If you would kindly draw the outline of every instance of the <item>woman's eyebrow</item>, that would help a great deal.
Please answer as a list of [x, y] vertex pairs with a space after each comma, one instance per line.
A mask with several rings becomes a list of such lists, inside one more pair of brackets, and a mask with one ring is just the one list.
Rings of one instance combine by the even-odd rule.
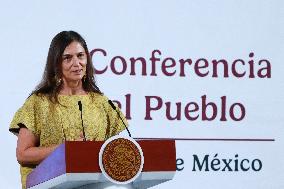
[[66, 53], [67, 54], [63, 54], [62, 57], [66, 57], [71, 56], [73, 55]]

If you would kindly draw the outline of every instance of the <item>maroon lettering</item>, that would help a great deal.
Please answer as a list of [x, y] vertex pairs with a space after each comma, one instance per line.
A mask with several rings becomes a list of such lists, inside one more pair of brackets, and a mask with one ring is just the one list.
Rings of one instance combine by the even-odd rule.
[[[186, 118], [191, 121], [197, 120], [199, 116], [198, 114], [195, 116], [191, 115], [190, 113], [196, 112], [200, 109], [199, 108], [198, 104], [194, 102], [189, 102], [191, 103], [188, 103], [185, 107], [184, 113]], [[193, 106], [193, 107], [191, 110], [190, 107]]]
[[136, 75], [135, 69], [136, 65], [135, 67], [137, 60], [141, 65], [142, 69], [140, 70], [142, 70], [142, 74], [143, 76], [147, 75], [146, 68], [146, 62], [145, 58], [141, 57], [135, 58], [131, 57], [133, 58], [130, 58], [131, 66], [131, 70], [130, 75]]
[[[261, 63], [266, 63], [265, 67], [264, 67], [260, 69], [259, 69], [257, 73], [258, 77], [263, 78], [271, 78], [271, 65], [269, 61], [264, 59], [259, 61], [259, 65], [263, 64]], [[264, 73], [261, 72], [263, 71]]]
[[[91, 58], [93, 59], [94, 54], [97, 52], [100, 52], [104, 55], [102, 56], [107, 56], [107, 54], [105, 50], [101, 49], [93, 49], [90, 53]], [[107, 65], [103, 70], [98, 70], [95, 65], [94, 68], [95, 74], [101, 74], [105, 73], [108, 67]]]
[[221, 116], [220, 121], [227, 121], [226, 114], [226, 96], [222, 96], [221, 99]]
[[[120, 75], [124, 74], [127, 68], [127, 64], [125, 59], [123, 57], [119, 56], [116, 56], [112, 58], [110, 68], [111, 66], [111, 70], [114, 74], [118, 75]], [[121, 63], [122, 68], [121, 71], [119, 71], [117, 70], [117, 66], [114, 66], [118, 63]], [[117, 61], [118, 60], [120, 61]]]
[[[235, 121], [239, 121], [243, 120], [243, 117], [244, 119], [246, 113], [245, 108], [241, 103], [234, 103], [230, 108], [230, 117]], [[234, 107], [239, 107], [240, 109], [240, 117], [238, 118], [236, 117], [234, 109], [236, 108]]]
[[237, 72], [236, 65], [238, 63], [242, 63], [240, 64], [245, 65], [245, 63], [242, 59], [238, 59], [234, 61], [233, 60], [232, 69], [232, 74], [237, 77], [239, 78], [245, 76], [246, 71], [242, 72], [244, 73]]
[[228, 62], [226, 60], [222, 59], [220, 60], [214, 60], [212, 61], [213, 67], [213, 72], [212, 77], [218, 77], [218, 70], [221, 70], [219, 69], [218, 69], [217, 65], [220, 64], [224, 65], [223, 66], [223, 77], [229, 77], [228, 74]]
[[[204, 95], [200, 98], [202, 98], [202, 120], [205, 121], [205, 120], [207, 121], [211, 121], [215, 119], [217, 115], [217, 107], [215, 103], [211, 102], [207, 103], [206, 100], [206, 95]], [[208, 109], [206, 108], [211, 107], [212, 112], [212, 116], [210, 117], [208, 117], [208, 111], [207, 111]]]
[[174, 116], [171, 115], [171, 103], [169, 102], [167, 102], [165, 103], [166, 107], [166, 116], [168, 120], [181, 120], [181, 105], [180, 101], [179, 103], [176, 103], [176, 115]]
[[[162, 106], [162, 102], [163, 102], [161, 98], [157, 96], [145, 96], [146, 102], [146, 113], [145, 120], [152, 120], [151, 113], [153, 111], [159, 110]], [[155, 100], [157, 103], [158, 104], [154, 107], [150, 106], [152, 105], [151, 102], [153, 100]]]
[[152, 53], [152, 55], [150, 59], [152, 67], [151, 72], [151, 74], [149, 75], [153, 76], [157, 76], [156, 69], [156, 62], [161, 60], [160, 59], [160, 58], [155, 57], [155, 53], [157, 52], [160, 56], [162, 54], [161, 51], [157, 50], [153, 50]]
[[126, 102], [126, 111], [125, 115], [126, 119], [131, 120], [131, 94], [127, 94], [126, 96], [125, 94]]
[[[249, 78], [255, 78], [254, 71], [254, 60], [253, 59], [249, 61], [248, 60], [249, 66], [250, 69], [248, 70], [250, 71], [249, 74]], [[250, 58], [253, 58], [254, 54], [252, 51], [249, 55]]]
[[187, 60], [181, 59], [179, 60], [180, 64], [180, 75], [181, 77], [185, 77], [185, 64], [186, 62], [189, 66], [190, 65], [192, 64], [192, 60], [190, 59], [185, 59]]
[[200, 77], [204, 77], [208, 75], [209, 71], [204, 72], [206, 73], [201, 73], [201, 70], [208, 67], [208, 61], [206, 59], [202, 58], [200, 59], [198, 59], [195, 64], [194, 67], [195, 73]]
[[[162, 63], [162, 67], [161, 68], [163, 73], [167, 76], [171, 76], [175, 75], [176, 71], [177, 70], [175, 70], [171, 72], [168, 71], [170, 70], [166, 68], [174, 68], [176, 65], [176, 63], [174, 59], [170, 57], [166, 58], [165, 58]], [[169, 62], [169, 64], [165, 64], [168, 62]]]

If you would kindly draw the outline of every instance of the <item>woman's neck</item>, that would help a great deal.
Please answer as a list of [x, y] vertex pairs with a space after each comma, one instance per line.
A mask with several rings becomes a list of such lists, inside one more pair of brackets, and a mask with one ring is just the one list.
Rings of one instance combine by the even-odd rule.
[[59, 94], [66, 95], [84, 95], [88, 93], [83, 89], [82, 82], [80, 81], [76, 81], [74, 82], [63, 82], [63, 86]]

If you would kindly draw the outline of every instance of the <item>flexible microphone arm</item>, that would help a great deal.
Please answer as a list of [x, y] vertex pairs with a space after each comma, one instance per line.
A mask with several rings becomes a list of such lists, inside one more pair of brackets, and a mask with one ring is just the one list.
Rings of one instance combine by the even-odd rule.
[[116, 111], [119, 117], [127, 131], [130, 138], [131, 137], [132, 138], [131, 134], [128, 128], [121, 117], [119, 112], [116, 108], [116, 107], [111, 100], [108, 100], [108, 102], [113, 109], [114, 110]]
[[78, 104], [81, 115], [82, 127], [83, 137], [83, 141], [86, 141], [85, 130], [84, 131], [83, 117], [82, 108], [83, 110], [81, 101], [78, 101]]

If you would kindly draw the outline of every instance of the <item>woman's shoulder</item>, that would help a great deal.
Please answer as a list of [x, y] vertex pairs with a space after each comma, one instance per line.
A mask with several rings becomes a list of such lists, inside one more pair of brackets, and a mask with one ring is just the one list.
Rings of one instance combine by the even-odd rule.
[[92, 92], [88, 94], [93, 98], [95, 102], [99, 103], [103, 103], [103, 104], [107, 103], [108, 99], [104, 94], [96, 93], [97, 92]]
[[44, 94], [39, 93], [39, 94], [34, 93], [30, 95], [27, 99], [27, 100], [36, 101], [44, 101], [48, 100], [48, 96]]
[[37, 105], [44, 104], [48, 104], [49, 102], [48, 96], [47, 96], [43, 94], [32, 94], [26, 99], [25, 104], [32, 104]]

